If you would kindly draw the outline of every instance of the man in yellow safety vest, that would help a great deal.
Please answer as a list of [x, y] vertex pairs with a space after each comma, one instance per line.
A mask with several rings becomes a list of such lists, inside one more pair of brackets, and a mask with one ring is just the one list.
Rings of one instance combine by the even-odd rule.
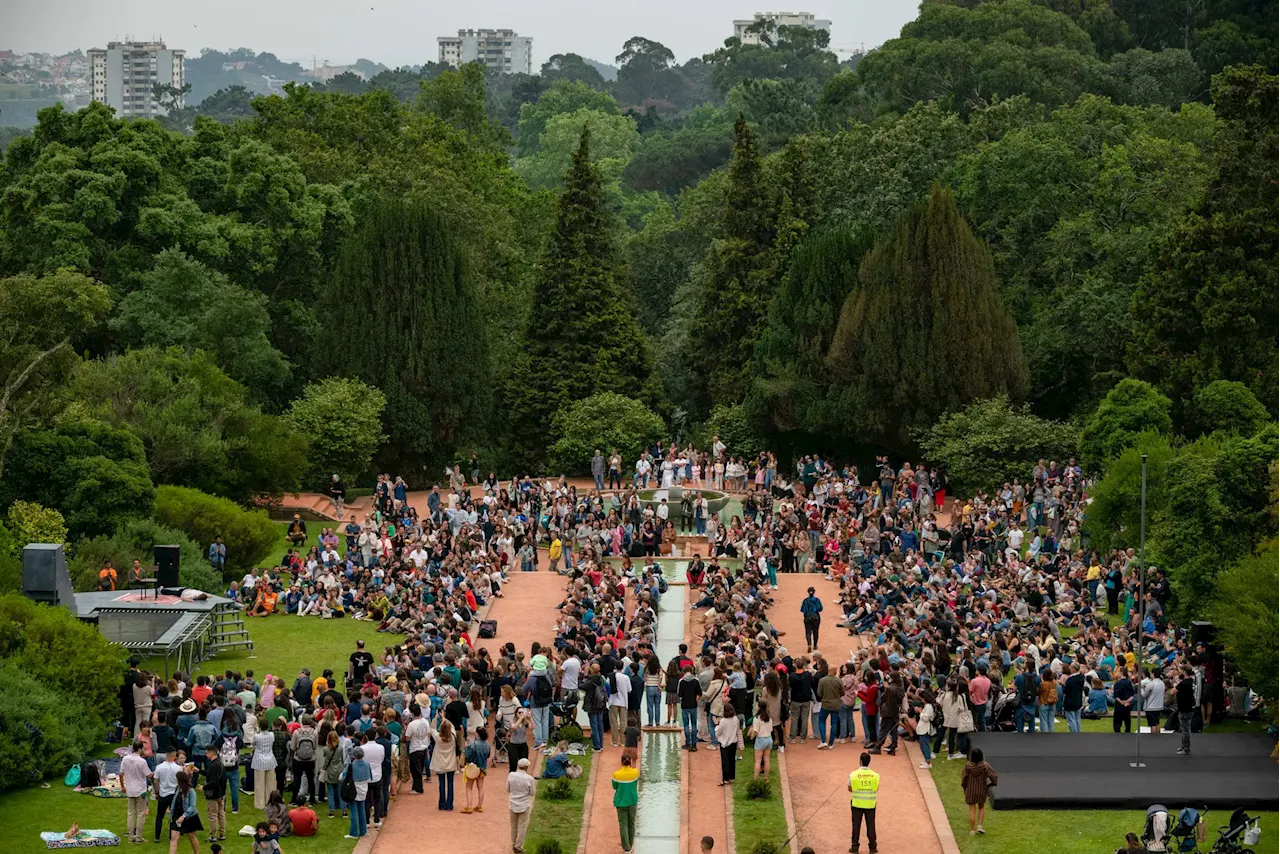
[[860, 767], [850, 774], [848, 788], [851, 794], [852, 830], [852, 843], [849, 850], [852, 854], [858, 854], [862, 825], [865, 818], [870, 853], [874, 854], [877, 850], [877, 840], [875, 819], [880, 775], [869, 768], [872, 756], [864, 751], [860, 757]]

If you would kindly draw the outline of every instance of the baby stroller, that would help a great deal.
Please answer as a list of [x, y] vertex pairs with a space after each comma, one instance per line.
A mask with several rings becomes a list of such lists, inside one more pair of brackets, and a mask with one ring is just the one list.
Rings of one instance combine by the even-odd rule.
[[1009, 689], [998, 694], [992, 702], [990, 718], [988, 725], [988, 730], [996, 732], [1013, 732], [1016, 727], [1015, 717], [1018, 707], [1017, 690]]
[[1219, 828], [1219, 834], [1212, 847], [1210, 854], [1253, 854], [1252, 849], [1243, 846], [1257, 844], [1260, 840], [1261, 832], [1258, 822], [1260, 817], [1248, 817], [1244, 808], [1237, 808], [1231, 815], [1227, 826]]
[[493, 761], [496, 763], [504, 763], [508, 762], [507, 752], [508, 738], [508, 730], [499, 718], [494, 730], [492, 749], [495, 757]]
[[1163, 805], [1155, 804], [1148, 808], [1146, 821], [1141, 839], [1148, 852], [1175, 852], [1179, 854], [1187, 854], [1198, 850], [1198, 842], [1204, 839], [1203, 811], [1188, 807], [1180, 811], [1175, 822], [1169, 810]]
[[561, 733], [563, 728], [570, 725], [579, 726], [576, 719], [577, 711], [576, 703], [553, 702], [549, 707], [552, 718], [548, 741], [552, 744], [559, 742], [562, 737]]

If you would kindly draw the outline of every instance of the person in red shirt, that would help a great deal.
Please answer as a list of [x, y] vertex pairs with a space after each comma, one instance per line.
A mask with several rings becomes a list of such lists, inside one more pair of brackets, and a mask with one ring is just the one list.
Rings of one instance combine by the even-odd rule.
[[192, 688], [191, 693], [192, 698], [198, 706], [204, 703], [212, 695], [212, 689], [208, 686], [208, 676], [201, 675], [197, 677], [197, 684]]
[[294, 836], [303, 837], [309, 837], [315, 835], [318, 823], [317, 815], [309, 806], [300, 806], [292, 809], [288, 813]]
[[980, 665], [977, 669], [977, 674], [969, 682], [969, 696], [973, 711], [974, 721], [977, 731], [985, 731], [985, 724], [988, 700], [992, 686], [990, 679], [986, 676], [986, 665]]

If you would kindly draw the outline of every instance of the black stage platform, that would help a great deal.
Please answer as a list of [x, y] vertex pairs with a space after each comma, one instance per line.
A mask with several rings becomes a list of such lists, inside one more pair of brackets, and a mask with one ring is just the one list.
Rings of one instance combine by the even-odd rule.
[[1191, 757], [1175, 755], [1181, 742], [1178, 733], [1141, 736], [1141, 760], [1147, 767], [1135, 769], [1138, 736], [1129, 734], [1055, 732], [1030, 734], [970, 733], [972, 746], [980, 748], [999, 776], [999, 785], [991, 790], [993, 809], [1091, 808], [1144, 809], [1157, 802], [1172, 807], [1193, 806], [1225, 811], [1242, 806], [1250, 810], [1277, 810], [1277, 784], [1280, 779], [1276, 761], [1269, 758], [1276, 739], [1264, 734], [1194, 734]]

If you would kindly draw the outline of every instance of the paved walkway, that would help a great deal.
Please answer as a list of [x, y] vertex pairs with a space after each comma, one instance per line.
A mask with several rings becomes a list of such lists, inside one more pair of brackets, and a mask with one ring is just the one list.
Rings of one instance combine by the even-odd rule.
[[[858, 740], [827, 750], [817, 750], [818, 739], [812, 734], [807, 744], [788, 745], [786, 759], [799, 846], [811, 846], [817, 854], [835, 854], [849, 851], [851, 819], [847, 789], [848, 775], [857, 768], [862, 740], [860, 722]], [[875, 755], [871, 767], [882, 775], [877, 813], [878, 850], [927, 854], [941, 854], [942, 850], [907, 752], [900, 749], [897, 756]], [[809, 586], [813, 586], [824, 607], [819, 648], [830, 661], [837, 664], [846, 660], [857, 641], [835, 624], [840, 614], [837, 601], [838, 585], [817, 574], [781, 574], [772, 615], [775, 627], [786, 635], [780, 640], [794, 658], [805, 653], [804, 627], [799, 608]], [[866, 851], [867, 842], [864, 831], [861, 850]]]
[[[433, 779], [423, 796], [402, 795], [392, 807], [373, 847], [374, 854], [401, 854], [408, 851], [435, 850], [456, 842], [470, 854], [511, 854], [510, 835], [505, 785], [507, 765], [492, 766], [486, 781], [485, 812], [463, 815], [464, 792], [461, 774], [455, 776], [455, 811], [442, 813], [436, 809], [438, 793]], [[504, 588], [505, 596], [494, 603], [487, 617], [499, 621], [496, 638], [476, 642], [496, 657], [496, 649], [510, 641], [527, 656], [533, 640], [549, 645], [553, 640], [558, 603], [562, 602], [566, 578], [550, 572], [524, 573], [516, 572]]]

